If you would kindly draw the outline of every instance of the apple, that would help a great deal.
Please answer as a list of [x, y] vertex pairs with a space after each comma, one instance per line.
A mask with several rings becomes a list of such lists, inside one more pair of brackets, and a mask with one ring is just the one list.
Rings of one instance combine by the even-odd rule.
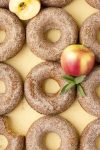
[[41, 8], [41, 5], [40, 0], [10, 0], [9, 4], [9, 8], [11, 12], [15, 13], [21, 20], [28, 20], [36, 16], [39, 12]]
[[86, 47], [85, 46], [76, 44], [77, 45], [71, 45], [64, 49], [64, 50], [61, 56], [61, 65], [63, 69], [67, 75], [76, 76], [86, 75], [90, 73], [92, 70], [94, 66], [95, 62], [95, 56], [93, 52], [93, 51]]

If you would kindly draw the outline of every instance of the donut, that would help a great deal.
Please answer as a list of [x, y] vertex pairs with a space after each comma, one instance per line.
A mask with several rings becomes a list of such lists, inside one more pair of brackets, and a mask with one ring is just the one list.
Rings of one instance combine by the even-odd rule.
[[8, 144], [6, 148], [6, 150], [24, 150], [25, 146], [24, 143], [25, 145], [24, 141], [25, 143], [24, 138], [25, 137], [17, 135], [10, 130], [8, 126], [7, 119], [6, 117], [0, 117], [0, 135], [1, 135], [5, 136], [6, 140], [7, 138]]
[[87, 3], [93, 7], [99, 9], [100, 11], [100, 0], [86, 0]]
[[0, 29], [5, 30], [6, 34], [6, 36], [3, 42], [1, 43], [0, 44], [0, 61], [4, 61], [16, 55], [22, 48], [25, 41], [25, 32], [23, 26], [21, 22], [17, 17], [17, 16], [12, 13], [9, 11], [5, 9], [1, 8], [0, 9]]
[[58, 7], [63, 7], [73, 1], [74, 0], [41, 0], [42, 4], [45, 6]]
[[46, 134], [52, 132], [56, 133], [60, 136], [61, 140], [61, 144], [59, 149], [62, 150], [77, 150], [78, 148], [78, 135], [76, 131], [76, 130], [71, 123], [64, 119], [60, 117], [51, 117], [45, 116], [47, 117], [44, 117], [38, 120], [34, 123], [31, 126], [26, 136], [26, 149], [31, 150], [47, 150], [47, 149], [43, 143], [43, 139]]
[[[76, 23], [72, 17], [67, 12], [60, 8], [47, 8], [43, 10], [42, 10], [36, 17], [30, 20], [27, 26], [26, 33], [27, 43], [29, 47], [32, 51], [35, 54], [39, 57], [45, 60], [54, 61], [59, 60], [62, 52], [64, 48], [71, 44], [75, 44], [77, 42], [78, 32], [78, 28]], [[61, 34], [61, 35], [60, 39], [56, 42], [55, 43], [51, 42], [45, 38], [45, 33], [51, 29], [56, 29], [60, 30]]]
[[0, 63], [0, 81], [3, 81], [5, 85], [5, 91], [4, 93], [0, 93], [0, 115], [1, 115], [11, 112], [19, 103], [22, 97], [23, 93], [23, 86], [21, 78], [14, 68], [9, 65], [2, 63]]
[[42, 85], [43, 87], [43, 81], [44, 81], [49, 78], [51, 78], [57, 81], [61, 88], [66, 84], [66, 81], [65, 81], [60, 77], [65, 74], [64, 73], [59, 63], [54, 62], [44, 62], [34, 67], [27, 76], [25, 81], [24, 92], [25, 90], [25, 95], [26, 99], [30, 106], [40, 113], [42, 114], [49, 115], [57, 114], [62, 112], [69, 108], [74, 101], [76, 96], [76, 93], [74, 87], [65, 94], [61, 95], [60, 92], [60, 91], [51, 96], [47, 95], [43, 90]]
[[78, 96], [78, 100], [80, 104], [86, 111], [92, 115], [99, 117], [100, 117], [100, 99], [98, 95], [97, 97], [96, 90], [100, 85], [100, 66], [96, 66], [98, 67], [94, 68], [93, 72], [88, 76], [87, 76], [86, 80], [82, 83], [82, 86], [85, 92], [86, 96], [84, 97], [79, 96], [79, 93]]
[[100, 135], [100, 119], [98, 119], [94, 121], [89, 124], [84, 130], [81, 137], [80, 148], [80, 150], [97, 150], [96, 145], [96, 140]]
[[86, 19], [81, 28], [80, 33], [80, 43], [81, 43], [86, 46], [90, 48], [95, 53], [96, 57], [96, 61], [99, 62], [100, 62], [100, 44], [98, 40], [97, 39], [97, 34], [100, 28], [100, 12], [98, 12], [92, 15], [88, 18]]
[[9, 4], [9, 0], [0, 0], [0, 7], [3, 8], [8, 8]]

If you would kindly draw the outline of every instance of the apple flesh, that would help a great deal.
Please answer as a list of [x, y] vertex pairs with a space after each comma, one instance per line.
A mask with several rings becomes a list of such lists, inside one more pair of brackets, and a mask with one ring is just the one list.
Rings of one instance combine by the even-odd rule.
[[88, 48], [82, 45], [71, 45], [66, 48], [64, 50], [61, 56], [61, 65], [63, 69], [67, 75], [76, 76], [86, 75], [90, 73], [93, 68], [95, 61], [95, 56], [93, 52]]
[[21, 20], [28, 20], [34, 17], [39, 13], [41, 6], [40, 0], [10, 0], [9, 4], [9, 8], [11, 12], [15, 13]]

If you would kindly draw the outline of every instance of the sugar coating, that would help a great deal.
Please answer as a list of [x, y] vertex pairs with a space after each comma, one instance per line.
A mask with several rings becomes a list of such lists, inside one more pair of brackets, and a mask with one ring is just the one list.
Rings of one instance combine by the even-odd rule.
[[2, 115], [12, 111], [19, 103], [21, 100], [23, 93], [23, 86], [21, 78], [14, 68], [6, 64], [2, 63], [0, 63], [0, 80], [3, 81], [6, 87], [6, 89], [5, 93], [1, 94], [0, 95], [0, 115]]
[[6, 34], [5, 41], [4, 39], [3, 43], [0, 44], [0, 61], [4, 61], [16, 55], [22, 48], [25, 41], [25, 33], [24, 28], [21, 22], [16, 15], [15, 15], [9, 11], [5, 9], [0, 8], [0, 28], [4, 30], [5, 30]]
[[[42, 10], [36, 17], [30, 20], [27, 26], [26, 33], [27, 43], [29, 47], [32, 51], [35, 54], [39, 57], [45, 60], [55, 61], [60, 59], [62, 51], [69, 45], [71, 44], [75, 44], [77, 42], [78, 34], [78, 28], [76, 23], [72, 17], [72, 16], [67, 13], [67, 12], [60, 8], [47, 8], [43, 10]], [[56, 42], [55, 43], [51, 42], [45, 38], [45, 33], [51, 29], [55, 29], [60, 30], [61, 34], [61, 35], [60, 39]]]
[[96, 145], [96, 138], [100, 136], [100, 119], [98, 119], [94, 121], [89, 124], [84, 130], [81, 136], [80, 149], [81, 150], [97, 150]]
[[82, 107], [89, 113], [95, 116], [100, 117], [100, 99], [96, 94], [96, 88], [100, 86], [100, 66], [99, 66], [95, 68], [94, 69], [82, 84], [82, 86], [86, 94], [86, 96], [84, 97], [82, 97], [78, 95], [78, 100]]
[[31, 106], [33, 108], [40, 113], [48, 115], [56, 114], [64, 111], [69, 108], [74, 101], [76, 97], [76, 93], [74, 88], [73, 88], [66, 93], [61, 95], [60, 92], [57, 93], [51, 96], [46, 95], [42, 88], [42, 84], [45, 79], [51, 78], [57, 81], [61, 88], [61, 90], [66, 83], [67, 85], [67, 81], [65, 81], [60, 77], [64, 75], [64, 73], [59, 63], [45, 62], [34, 67], [31, 71], [27, 76], [26, 80], [25, 81], [25, 95], [28, 102]]
[[69, 3], [73, 1], [74, 0], [41, 0], [42, 4], [46, 6], [59, 7], [64, 7], [64, 6], [69, 4]]
[[62, 118], [57, 116], [53, 117], [49, 117], [48, 116], [44, 117], [40, 119], [33, 123], [28, 132], [26, 138], [26, 149], [31, 150], [47, 150], [47, 149], [43, 144], [43, 138], [45, 135], [46, 134], [52, 132], [56, 133], [60, 136], [61, 140], [61, 144], [59, 149], [62, 150], [77, 150], [78, 148], [78, 135], [75, 129], [72, 125], [71, 123], [66, 120]]
[[0, 0], [0, 7], [3, 8], [8, 8], [9, 4], [9, 0]]
[[99, 62], [100, 62], [100, 44], [98, 40], [97, 39], [97, 34], [100, 28], [100, 12], [96, 12], [98, 13], [93, 14], [86, 19], [83, 24], [80, 31], [80, 40], [81, 44], [82, 44], [91, 49], [95, 53], [96, 57], [96, 61]]
[[100, 11], [100, 0], [86, 0], [88, 3], [89, 4], [93, 7], [99, 9]]
[[7, 138], [8, 142], [8, 144], [6, 150], [24, 150], [25, 148], [24, 141], [24, 137], [17, 135], [10, 130], [8, 126], [7, 119], [6, 117], [0, 117], [0, 134], [5, 136]]

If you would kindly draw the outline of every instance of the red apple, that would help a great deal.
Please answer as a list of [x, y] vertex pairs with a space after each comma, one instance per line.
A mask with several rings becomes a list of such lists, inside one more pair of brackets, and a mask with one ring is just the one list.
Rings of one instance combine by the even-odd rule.
[[66, 48], [64, 50], [61, 56], [61, 65], [66, 74], [73, 76], [77, 76], [86, 75], [90, 73], [93, 68], [95, 61], [95, 56], [93, 52], [93, 51], [86, 47], [82, 45], [71, 45]]

